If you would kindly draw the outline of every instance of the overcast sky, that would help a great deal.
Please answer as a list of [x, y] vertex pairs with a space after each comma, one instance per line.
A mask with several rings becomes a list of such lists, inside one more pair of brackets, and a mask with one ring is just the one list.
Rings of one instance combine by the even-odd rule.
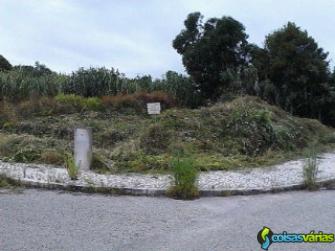
[[128, 76], [148, 74], [159, 77], [168, 70], [184, 72], [180, 57], [172, 47], [172, 41], [183, 27], [183, 22], [189, 12], [200, 11], [206, 19], [212, 17], [231, 16], [243, 23], [249, 36], [249, 41], [262, 46], [265, 35], [281, 27], [288, 21], [292, 21], [308, 31], [324, 49], [330, 53], [329, 59], [334, 67], [335, 55], [335, 0], [206, 0], [202, 1], [192, 0], [87, 0], [0, 0], [0, 54], [4, 55], [12, 64], [32, 64], [36, 61], [43, 63], [53, 70], [61, 72], [70, 72], [75, 70], [79, 67], [102, 66], [117, 68]]

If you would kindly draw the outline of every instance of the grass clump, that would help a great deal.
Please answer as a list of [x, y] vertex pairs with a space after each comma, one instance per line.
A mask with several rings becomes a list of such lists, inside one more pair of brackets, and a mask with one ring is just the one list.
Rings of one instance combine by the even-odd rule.
[[319, 187], [318, 186], [316, 183], [316, 179], [318, 171], [317, 155], [315, 151], [313, 149], [309, 154], [308, 158], [306, 159], [305, 164], [303, 169], [304, 181], [306, 187], [310, 190], [315, 190]]
[[6, 177], [2, 175], [0, 175], [0, 188], [6, 188], [10, 186], [10, 185]]
[[78, 173], [79, 169], [76, 165], [73, 157], [72, 154], [66, 153], [64, 157], [65, 166], [68, 172], [68, 174], [71, 179], [72, 180], [76, 180], [78, 177]]
[[198, 170], [194, 166], [192, 158], [187, 157], [179, 158], [179, 157], [172, 160], [171, 163], [174, 179], [174, 184], [168, 191], [168, 196], [179, 199], [187, 200], [192, 199], [199, 197], [199, 193], [197, 185], [196, 186], [198, 175]]
[[8, 178], [4, 175], [0, 175], [0, 188], [11, 188], [20, 186], [20, 185], [19, 181], [15, 181], [15, 180]]

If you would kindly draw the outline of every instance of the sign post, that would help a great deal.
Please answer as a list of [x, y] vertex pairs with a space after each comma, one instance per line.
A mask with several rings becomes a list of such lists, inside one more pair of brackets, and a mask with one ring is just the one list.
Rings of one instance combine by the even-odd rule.
[[149, 115], [156, 115], [160, 114], [161, 110], [161, 106], [159, 102], [154, 102], [156, 103], [147, 103], [147, 111]]
[[157, 124], [157, 119], [156, 115], [159, 115], [161, 111], [161, 106], [159, 102], [156, 102], [152, 103], [147, 103], [147, 111], [149, 115], [154, 115], [155, 124], [156, 122]]

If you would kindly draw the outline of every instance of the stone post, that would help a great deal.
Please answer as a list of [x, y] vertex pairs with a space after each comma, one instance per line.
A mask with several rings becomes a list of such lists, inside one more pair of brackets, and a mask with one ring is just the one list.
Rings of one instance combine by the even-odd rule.
[[91, 163], [92, 159], [92, 132], [90, 128], [76, 128], [74, 132], [74, 158], [76, 166], [79, 168], [79, 171], [88, 171], [90, 168]]

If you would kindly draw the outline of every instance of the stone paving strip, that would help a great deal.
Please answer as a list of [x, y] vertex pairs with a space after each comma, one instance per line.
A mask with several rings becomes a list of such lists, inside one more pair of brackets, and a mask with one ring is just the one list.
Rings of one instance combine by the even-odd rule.
[[[84, 171], [79, 174], [78, 180], [71, 180], [67, 174], [67, 170], [59, 166], [32, 164], [12, 163], [0, 161], [0, 174], [17, 181], [26, 186], [49, 188], [56, 188], [68, 190], [74, 190], [90, 192], [102, 192], [120, 194], [143, 195], [153, 196], [158, 195], [164, 195], [166, 190], [172, 185], [173, 179], [171, 175], [160, 175], [140, 174], [136, 173], [107, 175], [99, 174], [89, 171]], [[218, 196], [238, 194], [250, 194], [266, 192], [273, 192], [287, 190], [300, 189], [304, 187], [303, 168], [305, 161], [301, 159], [280, 164], [268, 167], [256, 168], [247, 168], [231, 171], [216, 171], [202, 172], [199, 176], [198, 185], [201, 195], [206, 196]], [[332, 184], [335, 180], [335, 153], [327, 153], [318, 156], [318, 167], [317, 182], [321, 185]]]

